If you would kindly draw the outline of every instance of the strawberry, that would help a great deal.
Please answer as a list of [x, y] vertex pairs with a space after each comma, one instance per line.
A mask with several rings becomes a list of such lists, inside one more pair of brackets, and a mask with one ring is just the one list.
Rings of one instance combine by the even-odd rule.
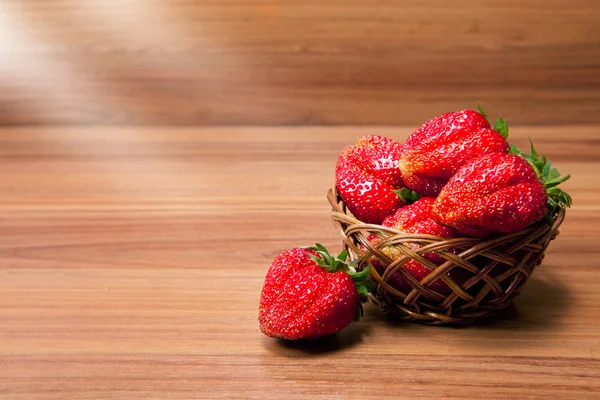
[[388, 227], [410, 234], [425, 234], [437, 236], [444, 238], [449, 238], [458, 237], [457, 233], [453, 228], [441, 225], [432, 219], [432, 208], [436, 198], [430, 197], [421, 197], [411, 204], [400, 209], [385, 219], [382, 225]]
[[[440, 224], [432, 219], [432, 210], [435, 199], [431, 197], [422, 197], [415, 202], [400, 209], [383, 221], [382, 225], [401, 231], [407, 234], [421, 234], [432, 235], [444, 238], [453, 238], [459, 236], [458, 232], [452, 228]], [[402, 268], [418, 281], [422, 281], [432, 270], [427, 266], [415, 260], [410, 260], [403, 264]], [[387, 278], [387, 282], [393, 287], [407, 294], [412, 287], [401, 272], [395, 271]], [[447, 296], [451, 291], [450, 287], [440, 278], [426, 285], [432, 290]], [[383, 247], [382, 252], [392, 260], [401, 258], [404, 254], [394, 246]], [[454, 268], [447, 275], [458, 282], [463, 282], [467, 279], [461, 269]], [[425, 253], [424, 258], [439, 266], [447, 260], [435, 253]], [[385, 272], [385, 268], [375, 256], [370, 262], [380, 275]], [[368, 239], [373, 243], [377, 243], [381, 239], [371, 234]], [[415, 244], [412, 250], [417, 250], [419, 246]]]
[[[549, 206], [554, 207], [562, 205], [570, 206], [571, 198], [556, 186], [569, 178], [568, 174], [562, 178], [556, 169], [551, 169], [550, 164], [544, 156], [541, 160], [532, 146], [532, 154], [527, 156], [531, 159], [513, 154], [497, 153], [487, 154], [463, 166], [449, 181], [439, 195], [433, 207], [433, 217], [437, 222], [453, 227], [465, 235], [479, 237], [501, 233], [510, 234], [521, 230], [544, 217], [549, 212]], [[513, 146], [511, 152], [523, 154]]]
[[318, 244], [314, 248], [294, 248], [283, 252], [275, 258], [266, 276], [260, 299], [259, 312], [260, 330], [268, 336], [290, 340], [303, 339], [312, 339], [335, 333], [362, 316], [361, 302], [365, 301], [370, 288], [369, 269], [358, 272], [345, 262], [348, 254], [345, 250], [334, 258], [322, 245]]
[[491, 152], [509, 152], [509, 146], [506, 140], [508, 129], [505, 121], [501, 116], [492, 129], [485, 113], [480, 107], [480, 113], [470, 110], [465, 110], [441, 115], [425, 123], [408, 137], [403, 147], [400, 157], [399, 165], [406, 187], [422, 195], [431, 196], [436, 196], [445, 184], [460, 167], [469, 161]]
[[336, 167], [336, 187], [337, 191], [348, 208], [356, 218], [366, 223], [380, 224], [386, 216], [405, 204], [394, 191], [405, 187], [398, 165], [402, 145], [386, 137], [378, 136], [364, 136], [358, 140], [357, 144], [348, 148], [339, 156]]

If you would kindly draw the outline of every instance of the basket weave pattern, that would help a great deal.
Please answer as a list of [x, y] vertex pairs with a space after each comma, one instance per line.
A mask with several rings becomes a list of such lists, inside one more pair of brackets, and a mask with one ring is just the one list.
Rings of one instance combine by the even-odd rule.
[[[382, 275], [373, 267], [370, 274], [376, 286], [376, 293], [369, 297], [387, 313], [396, 317], [428, 324], [465, 324], [508, 307], [512, 299], [517, 295], [532, 273], [535, 267], [539, 265], [549, 244], [559, 233], [558, 229], [565, 216], [565, 209], [561, 207], [555, 216], [552, 226], [545, 222], [540, 222], [519, 232], [490, 239], [468, 238], [443, 239], [435, 236], [416, 234], [409, 234], [379, 225], [363, 223], [352, 216], [334, 189], [328, 191], [328, 199], [332, 207], [332, 220], [351, 258], [358, 261], [358, 269], [362, 270], [375, 260], [386, 269]], [[410, 260], [415, 260], [431, 268], [431, 273], [419, 282], [401, 267]], [[393, 274], [401, 274], [410, 290], [406, 293], [391, 285], [390, 278]], [[450, 288], [449, 294], [441, 294], [429, 287], [431, 283], [441, 278]], [[434, 253], [447, 261], [438, 266], [422, 256]], [[393, 260], [381, 250], [393, 248], [400, 256]], [[455, 282], [447, 273], [456, 268], [461, 270], [452, 274], [462, 276], [459, 282]], [[374, 243], [368, 240], [369, 235], [376, 235], [381, 239]]]

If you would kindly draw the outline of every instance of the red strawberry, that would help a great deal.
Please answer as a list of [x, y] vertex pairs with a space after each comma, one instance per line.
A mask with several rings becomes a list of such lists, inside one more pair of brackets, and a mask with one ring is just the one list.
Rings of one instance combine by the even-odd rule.
[[457, 233], [453, 228], [442, 225], [433, 220], [431, 212], [435, 199], [431, 197], [423, 197], [416, 200], [415, 202], [400, 209], [385, 219], [382, 225], [388, 227], [410, 234], [425, 234], [437, 236], [444, 238], [458, 237]]
[[[539, 178], [534, 167], [525, 158], [511, 154], [491, 153], [469, 163], [461, 168], [450, 180], [440, 193], [433, 207], [433, 216], [437, 222], [453, 227], [463, 234], [477, 237], [500, 233], [510, 234], [521, 230], [544, 217], [548, 211], [549, 199], [547, 189], [553, 194], [557, 190], [568, 197], [568, 201], [557, 200], [570, 206], [570, 197], [555, 186], [566, 180], [568, 176], [560, 178], [557, 170], [551, 169], [544, 156], [544, 166]], [[545, 183], [540, 178], [545, 179]]]
[[406, 187], [422, 195], [436, 196], [446, 183], [459, 168], [467, 162], [484, 154], [492, 152], [509, 152], [509, 146], [505, 139], [508, 135], [508, 129], [504, 120], [500, 116], [493, 130], [484, 112], [480, 109], [481, 113], [469, 110], [465, 110], [441, 115], [427, 122], [409, 136], [404, 144], [400, 157], [399, 165]]
[[345, 327], [362, 314], [361, 302], [369, 291], [369, 269], [357, 272], [345, 263], [348, 254], [345, 250], [337, 257], [332, 257], [322, 245], [318, 244], [313, 248], [296, 248], [285, 251], [275, 258], [266, 276], [260, 299], [259, 320], [261, 331], [268, 336], [292, 340], [301, 339], [312, 339], [335, 333]]
[[[432, 209], [435, 199], [430, 197], [423, 197], [412, 204], [404, 207], [385, 219], [382, 225], [410, 234], [424, 234], [438, 236], [444, 238], [451, 238], [458, 237], [458, 232], [452, 228], [441, 225], [432, 219]], [[415, 260], [411, 260], [403, 264], [402, 268], [420, 282], [433, 271], [427, 266]], [[396, 271], [386, 280], [390, 285], [407, 294], [412, 289], [400, 271]], [[450, 287], [441, 279], [437, 279], [426, 286], [443, 295], [448, 295], [451, 291]], [[393, 245], [382, 249], [383, 253], [393, 260], [405, 255]], [[461, 269], [454, 268], [447, 275], [458, 282], [464, 282], [467, 278]], [[444, 258], [434, 253], [427, 253], [423, 257], [439, 266], [445, 262]], [[373, 258], [371, 262], [373, 266], [381, 275], [385, 272], [385, 268], [377, 258]], [[368, 239], [375, 244], [381, 239], [371, 234]], [[414, 250], [419, 247], [415, 243]]]
[[388, 138], [379, 136], [366, 136], [359, 139], [357, 144], [348, 148], [339, 156], [336, 167], [336, 185], [337, 191], [346, 205], [355, 217], [364, 222], [380, 224], [386, 216], [391, 214], [405, 204], [394, 191], [403, 188], [404, 184], [398, 165], [401, 148], [400, 144]]

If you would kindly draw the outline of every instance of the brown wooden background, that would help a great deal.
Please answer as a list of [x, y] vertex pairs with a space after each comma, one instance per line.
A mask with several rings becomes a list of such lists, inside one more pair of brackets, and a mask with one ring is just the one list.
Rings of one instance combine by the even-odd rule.
[[417, 0], [117, 0], [1, 0], [0, 5], [0, 124], [157, 124], [180, 125], [417, 124], [440, 112], [473, 106], [478, 99], [494, 114], [501, 112], [516, 124], [583, 124], [600, 122], [600, 6], [599, 0], [459, 1]]

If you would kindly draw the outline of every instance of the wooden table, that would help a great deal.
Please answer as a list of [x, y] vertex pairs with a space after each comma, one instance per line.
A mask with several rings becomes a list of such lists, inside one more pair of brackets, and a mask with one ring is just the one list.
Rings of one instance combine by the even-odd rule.
[[600, 145], [597, 127], [513, 128], [511, 134], [516, 145], [525, 146], [529, 135], [562, 172], [574, 175], [565, 185], [575, 201], [543, 264], [508, 311], [499, 320], [462, 328], [434, 327], [387, 320], [375, 307], [366, 307], [367, 319], [322, 342], [297, 345], [284, 343], [262, 336], [257, 325], [257, 305], [262, 282], [273, 257], [285, 248], [319, 242], [339, 251], [341, 242], [331, 224], [325, 191], [333, 184], [333, 170], [338, 153], [362, 134], [378, 133], [404, 140], [410, 128], [1, 128], [0, 139], [0, 399], [222, 398], [227, 399], [505, 398], [600, 399], [600, 249], [597, 245], [600, 232]]

